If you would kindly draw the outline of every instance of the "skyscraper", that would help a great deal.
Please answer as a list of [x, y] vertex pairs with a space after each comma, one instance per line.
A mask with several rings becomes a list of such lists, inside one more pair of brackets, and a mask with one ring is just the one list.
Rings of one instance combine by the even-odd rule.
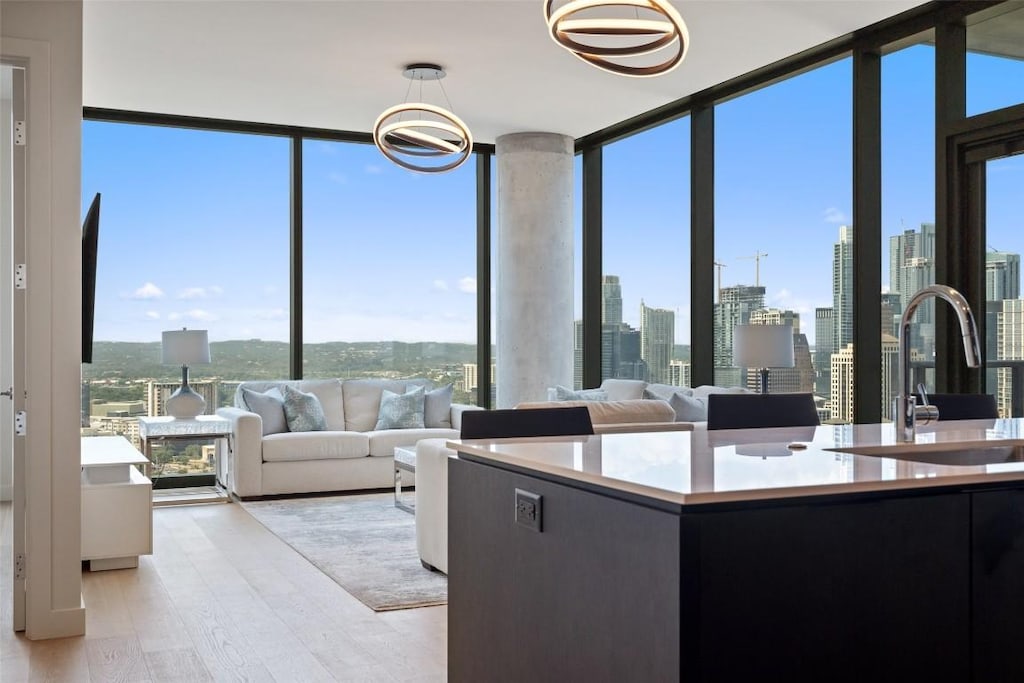
[[[998, 352], [997, 356], [999, 360], [1024, 360], [1024, 299], [1008, 299], [1002, 301], [1002, 310], [998, 317]], [[1000, 416], [1007, 417], [1012, 416], [1012, 368], [997, 368], [997, 403]]]
[[833, 296], [834, 348], [841, 349], [853, 341], [853, 226], [844, 225], [839, 227], [839, 240], [834, 246], [833, 271]]
[[641, 299], [641, 319], [640, 328], [641, 350], [641, 359], [647, 364], [648, 382], [670, 384], [669, 366], [674, 350], [674, 335], [675, 315], [672, 310], [647, 307]]
[[619, 277], [614, 275], [604, 275], [602, 282], [602, 323], [607, 324], [620, 324], [623, 322], [622, 311], [622, 295]]
[[1020, 297], [1020, 255], [1015, 253], [1001, 252], [987, 252], [986, 257], [986, 301], [1000, 301], [1006, 299], [1016, 299]]
[[[935, 225], [930, 223], [923, 223], [919, 231], [905, 230], [902, 234], [890, 237], [890, 292], [899, 294], [901, 312], [905, 309], [911, 297], [920, 289], [935, 282]], [[928, 299], [917, 309], [911, 329], [911, 348], [920, 351], [927, 359], [934, 355], [934, 299]]]
[[765, 286], [736, 285], [731, 287], [723, 287], [720, 292], [720, 302], [714, 306], [714, 352], [715, 382], [721, 384], [735, 384], [740, 381], [740, 377], [728, 377], [721, 371], [733, 367], [733, 332], [736, 325], [749, 324], [752, 312], [764, 308]]
[[829, 405], [831, 412], [831, 420], [837, 422], [852, 422], [853, 418], [854, 375], [853, 371], [854, 365], [853, 344], [849, 343], [831, 355], [831, 370], [830, 374], [831, 386]]
[[836, 349], [834, 338], [835, 327], [834, 322], [834, 310], [830, 307], [820, 307], [815, 309], [815, 322], [816, 340], [814, 356], [815, 382], [814, 393], [826, 398], [830, 397], [831, 387], [830, 377], [831, 373], [831, 356]]

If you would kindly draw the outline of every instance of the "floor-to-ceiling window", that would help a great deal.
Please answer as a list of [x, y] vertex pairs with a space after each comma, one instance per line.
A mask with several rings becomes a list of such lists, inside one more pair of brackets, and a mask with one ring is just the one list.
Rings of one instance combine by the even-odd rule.
[[715, 258], [721, 281], [715, 308], [715, 384], [753, 386], [757, 375], [733, 360], [733, 334], [737, 324], [791, 325], [794, 333], [794, 367], [772, 369], [769, 380], [771, 391], [813, 391], [827, 401], [828, 416], [839, 422], [853, 419], [853, 239], [851, 182], [852, 80], [851, 59], [842, 59], [717, 105], [715, 112]]
[[[909, 40], [881, 59], [882, 232], [881, 312], [882, 348], [882, 415], [884, 420], [890, 420], [892, 401], [898, 392], [898, 323], [907, 301], [921, 287], [935, 282], [935, 86], [935, 52], [932, 31]], [[911, 330], [911, 356], [915, 367], [913, 386], [924, 381], [929, 389], [934, 389], [934, 352], [935, 346], [934, 301], [928, 301], [917, 310]]]
[[640, 379], [655, 383], [690, 385], [690, 131], [689, 118], [682, 118], [609, 144], [603, 148], [602, 189], [603, 213], [601, 379], [614, 378]]
[[306, 139], [303, 146], [303, 377], [427, 377], [437, 384], [454, 384], [456, 403], [477, 402], [471, 387], [465, 387], [465, 363], [476, 363], [476, 163], [468, 163], [449, 173], [428, 175], [412, 173], [388, 162], [373, 145]]
[[[180, 367], [161, 365], [161, 331], [184, 328], [208, 330], [212, 363], [190, 367], [191, 386], [206, 398], [208, 414], [230, 401], [239, 380], [286, 377], [288, 372], [289, 210], [289, 142], [287, 138], [143, 125], [88, 121], [83, 124], [82, 204], [84, 213], [97, 193], [102, 193], [96, 281], [93, 363], [83, 365], [83, 427], [90, 433], [124, 434], [138, 445], [138, 416], [162, 414], [164, 401], [182, 381]], [[211, 446], [174, 442], [156, 447], [154, 476], [198, 474], [212, 472]]]

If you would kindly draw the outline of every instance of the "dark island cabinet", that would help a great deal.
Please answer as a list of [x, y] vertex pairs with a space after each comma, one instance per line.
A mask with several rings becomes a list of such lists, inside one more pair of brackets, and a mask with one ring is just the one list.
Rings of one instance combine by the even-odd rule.
[[[462, 459], [449, 463], [449, 680], [453, 682], [528, 683], [583, 681], [641, 681], [648, 683], [680, 680], [679, 578], [680, 516]], [[516, 489], [525, 494], [517, 504]]]
[[973, 493], [973, 521], [972, 556], [974, 681], [988, 683], [1018, 683], [1024, 680], [1024, 549], [1024, 490], [1013, 489]]

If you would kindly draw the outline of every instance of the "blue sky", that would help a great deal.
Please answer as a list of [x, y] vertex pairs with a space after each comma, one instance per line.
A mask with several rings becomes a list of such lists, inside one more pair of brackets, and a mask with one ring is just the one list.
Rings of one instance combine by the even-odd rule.
[[[211, 340], [258, 338], [284, 341], [288, 339], [289, 151], [287, 139], [86, 121], [83, 131], [83, 215], [95, 191], [103, 192], [97, 289], [96, 340], [158, 341], [162, 330], [181, 326], [209, 329]], [[438, 177], [413, 174], [392, 165], [372, 146], [309, 141], [304, 144], [304, 324], [306, 342], [394, 339], [475, 342], [475, 161]], [[831, 259], [839, 225], [851, 222], [851, 62], [848, 58], [719, 105], [716, 111], [716, 256], [723, 262], [722, 285], [754, 284], [754, 252], [767, 252], [759, 270], [768, 305], [796, 309], [813, 344], [813, 307], [831, 305]], [[638, 325], [640, 304], [677, 310], [677, 344], [689, 341], [689, 120], [684, 118], [606, 147], [604, 155], [604, 272], [621, 276], [626, 322]], [[887, 258], [888, 236], [934, 219], [933, 48], [919, 45], [883, 58], [883, 258]], [[1020, 157], [993, 164], [989, 177], [989, 245], [1022, 253], [1021, 220], [1012, 203], [1024, 181], [1024, 160]], [[1024, 63], [971, 55], [968, 73], [968, 110], [973, 114], [1024, 101]]]

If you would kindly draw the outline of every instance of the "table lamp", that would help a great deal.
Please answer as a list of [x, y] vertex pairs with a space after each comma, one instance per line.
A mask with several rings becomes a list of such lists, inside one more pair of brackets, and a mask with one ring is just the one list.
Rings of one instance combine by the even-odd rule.
[[165, 413], [177, 419], [193, 419], [203, 412], [206, 403], [202, 396], [191, 389], [188, 383], [188, 366], [196, 364], [209, 364], [211, 361], [207, 330], [189, 330], [183, 329], [162, 332], [162, 364], [180, 365], [182, 370], [182, 385], [166, 400]]
[[759, 393], [768, 393], [769, 368], [795, 367], [792, 326], [787, 325], [738, 325], [734, 327], [733, 346], [734, 366], [759, 370]]

